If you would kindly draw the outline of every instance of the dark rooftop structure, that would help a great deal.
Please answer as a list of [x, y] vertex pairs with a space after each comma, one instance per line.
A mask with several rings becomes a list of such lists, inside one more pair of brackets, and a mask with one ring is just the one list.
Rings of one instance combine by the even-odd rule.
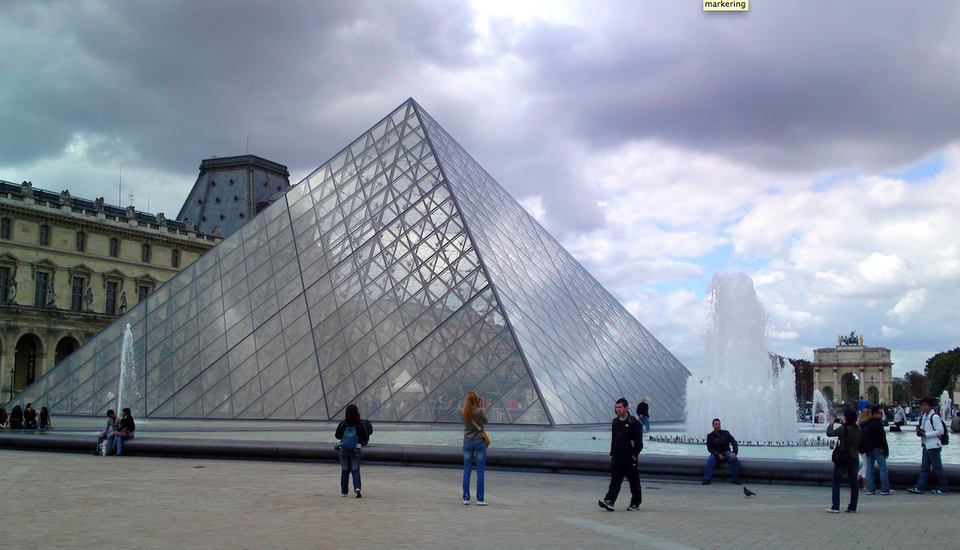
[[190, 220], [202, 231], [212, 233], [218, 232], [225, 237], [237, 230], [290, 187], [288, 167], [254, 155], [243, 155], [230, 157], [203, 159], [199, 168], [200, 173], [177, 218], [182, 221]]

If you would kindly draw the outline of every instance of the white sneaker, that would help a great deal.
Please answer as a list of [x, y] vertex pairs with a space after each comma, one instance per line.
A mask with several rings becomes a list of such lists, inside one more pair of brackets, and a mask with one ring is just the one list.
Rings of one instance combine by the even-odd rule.
[[343, 493], [342, 492], [341, 497], [346, 497], [347, 495], [347, 493]]
[[463, 505], [470, 505], [470, 500], [466, 499], [463, 500]]
[[487, 505], [485, 501], [479, 501], [475, 504], [478, 506], [485, 506]]

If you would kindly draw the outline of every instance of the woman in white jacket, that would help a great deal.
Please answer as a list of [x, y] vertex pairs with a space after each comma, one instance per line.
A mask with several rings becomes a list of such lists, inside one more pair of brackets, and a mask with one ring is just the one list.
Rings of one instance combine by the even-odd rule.
[[938, 488], [930, 491], [935, 494], [949, 494], [948, 485], [946, 473], [943, 468], [941, 458], [942, 445], [939, 437], [945, 433], [946, 426], [942, 418], [933, 411], [935, 400], [929, 396], [921, 400], [921, 406], [923, 413], [919, 420], [916, 435], [921, 438], [922, 450], [922, 462], [920, 475], [915, 486], [908, 489], [909, 493], [922, 494], [925, 490], [931, 467], [937, 476], [938, 482]]

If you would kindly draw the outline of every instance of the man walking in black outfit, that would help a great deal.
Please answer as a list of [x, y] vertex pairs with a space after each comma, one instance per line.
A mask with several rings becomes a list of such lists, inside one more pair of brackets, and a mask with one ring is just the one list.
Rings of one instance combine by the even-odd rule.
[[637, 457], [643, 447], [641, 422], [629, 414], [629, 405], [625, 398], [621, 398], [616, 402], [615, 409], [617, 416], [612, 422], [611, 463], [611, 480], [608, 492], [604, 498], [598, 502], [600, 507], [612, 512], [625, 476], [630, 484], [631, 501], [627, 511], [637, 511], [642, 500], [642, 496], [637, 467]]
[[650, 431], [649, 414], [649, 405], [646, 401], [646, 398], [641, 398], [640, 403], [637, 408], [637, 417], [643, 425], [643, 429], [646, 433]]

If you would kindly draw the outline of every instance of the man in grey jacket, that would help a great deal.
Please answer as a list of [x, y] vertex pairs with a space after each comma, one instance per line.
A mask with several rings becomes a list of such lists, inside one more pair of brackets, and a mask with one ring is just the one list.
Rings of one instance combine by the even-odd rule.
[[[111, 409], [106, 412], [107, 420], [105, 430], [99, 435], [97, 453], [99, 455], [105, 455], [110, 454], [118, 428], [118, 423], [115, 411]], [[101, 445], [106, 440], [106, 447], [101, 447]]]

